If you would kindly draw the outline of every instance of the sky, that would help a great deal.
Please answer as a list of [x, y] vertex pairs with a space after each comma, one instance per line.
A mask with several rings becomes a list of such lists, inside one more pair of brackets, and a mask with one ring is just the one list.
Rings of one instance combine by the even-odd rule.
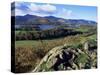
[[[40, 16], [44, 17], [45, 16], [53, 16], [62, 18], [67, 19], [82, 19], [96, 21], [97, 23], [97, 7], [93, 6], [85, 6], [73, 5], [55, 4], [40, 3], [25, 2], [16, 2], [14, 7], [14, 5], [12, 5], [11, 11], [13, 14], [11, 15], [20, 16], [27, 15], [27, 14]], [[14, 13], [15, 11], [15, 15]]]

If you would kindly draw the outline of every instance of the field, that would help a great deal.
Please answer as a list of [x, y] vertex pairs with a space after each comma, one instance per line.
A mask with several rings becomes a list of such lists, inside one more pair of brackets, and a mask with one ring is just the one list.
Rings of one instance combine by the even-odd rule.
[[[72, 36], [69, 37], [65, 37], [65, 38], [53, 39], [53, 40], [42, 40], [44, 42], [44, 44], [48, 44], [48, 43], [55, 43], [55, 42], [59, 42], [60, 44], [63, 44], [61, 42], [64, 42], [69, 44], [74, 44], [76, 40], [76, 43], [81, 41], [86, 38], [85, 37], [81, 37], [79, 38], [78, 36], [75, 36], [72, 38]], [[16, 47], [27, 47], [27, 46], [32, 46], [32, 47], [35, 47], [36, 46], [38, 47], [39, 44], [42, 42], [40, 40], [23, 40], [23, 41], [17, 41], [15, 43], [16, 44]], [[90, 39], [96, 39], [96, 34], [89, 36], [87, 38], [90, 38]], [[74, 41], [71, 41], [71, 40], [74, 40]], [[76, 37], [77, 37], [77, 38]], [[76, 39], [75, 39], [76, 38]]]
[[[97, 34], [95, 33], [92, 34], [88, 36], [85, 36], [80, 34], [79, 36], [79, 34], [74, 36], [70, 36], [58, 38], [42, 40], [44, 44], [58, 43], [60, 44], [58, 45], [61, 45], [67, 43], [68, 45], [78, 43], [79, 42], [80, 43], [81, 41], [81, 44], [83, 40], [83, 42], [89, 39], [91, 39], [96, 40], [97, 38]], [[41, 44], [41, 40], [20, 40], [15, 42], [17, 48], [18, 47], [27, 47], [28, 46], [37, 47]], [[74, 29], [77, 31], [88, 32], [90, 31], [91, 33], [91, 29], [94, 29], [90, 27], [81, 27], [79, 28]], [[20, 31], [16, 31], [16, 33], [17, 35]], [[32, 32], [37, 32], [35, 31], [29, 31]], [[25, 31], [23, 31], [21, 32], [25, 33]]]

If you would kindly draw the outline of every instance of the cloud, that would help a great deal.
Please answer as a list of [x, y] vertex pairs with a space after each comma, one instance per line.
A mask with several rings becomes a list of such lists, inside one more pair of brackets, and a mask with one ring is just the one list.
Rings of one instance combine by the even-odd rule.
[[52, 5], [48, 4], [42, 5], [38, 5], [31, 3], [33, 4], [31, 4], [27, 7], [29, 8], [31, 12], [41, 13], [48, 14], [52, 14], [56, 12], [56, 7]]
[[39, 11], [39, 6], [35, 4], [31, 3], [28, 7], [30, 10], [31, 11], [35, 12]]
[[62, 13], [63, 16], [71, 16], [72, 14], [72, 10], [70, 10], [63, 8], [61, 13]]
[[68, 18], [73, 15], [73, 14], [72, 10], [67, 10], [69, 9], [61, 8], [63, 9], [56, 14], [55, 15], [55, 16], [63, 18]]
[[14, 12], [16, 12], [16, 15], [22, 15], [31, 14], [41, 16], [46, 16], [51, 15], [55, 13], [56, 13], [57, 9], [56, 10], [56, 6], [49, 4], [40, 4], [42, 5], [33, 3], [28, 3], [16, 2], [15, 4], [15, 8], [11, 11]]
[[56, 7], [52, 5], [48, 4], [47, 5], [43, 5], [41, 6], [41, 10], [47, 12], [51, 12], [51, 13], [56, 11]]

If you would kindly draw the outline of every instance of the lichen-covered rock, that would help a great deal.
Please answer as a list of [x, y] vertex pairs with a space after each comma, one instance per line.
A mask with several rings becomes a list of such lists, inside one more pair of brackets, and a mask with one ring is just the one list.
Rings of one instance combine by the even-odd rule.
[[49, 51], [45, 56], [36, 67], [33, 71], [34, 72], [41, 71], [43, 69], [41, 67], [44, 63], [45, 65], [48, 69], [51, 67], [53, 66], [51, 65], [54, 65], [57, 59], [56, 56], [62, 52], [63, 51], [62, 47], [63, 49], [63, 46], [58, 46], [60, 47], [56, 47]]
[[89, 50], [82, 50], [85, 49], [89, 49], [88, 45], [90, 45], [86, 43], [85, 46], [85, 48], [81, 49], [77, 48], [73, 48], [66, 45], [63, 46], [59, 46], [54, 48], [48, 52], [40, 62], [35, 68], [32, 72], [51, 71], [66, 70], [70, 70], [74, 69], [72, 70], [79, 69], [83, 69], [88, 68], [86, 69], [92, 68], [96, 68], [97, 66], [97, 55], [95, 51], [91, 53]]

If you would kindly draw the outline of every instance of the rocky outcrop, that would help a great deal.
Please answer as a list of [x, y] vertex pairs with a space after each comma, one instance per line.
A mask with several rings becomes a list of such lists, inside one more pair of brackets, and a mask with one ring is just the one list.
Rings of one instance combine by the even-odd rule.
[[[47, 53], [46, 56], [40, 61], [40, 63], [37, 65], [37, 67], [33, 70], [33, 72], [40, 71], [42, 70], [42, 67], [45, 64], [45, 65], [48, 65], [46, 66], [48, 68], [52, 67], [52, 65], [54, 65], [56, 63], [57, 60], [56, 58], [57, 55], [59, 55], [64, 50], [62, 49], [63, 48], [63, 46], [60, 46], [60, 47], [56, 47], [51, 50], [50, 50], [50, 52]], [[43, 69], [44, 70], [44, 69]]]
[[85, 43], [84, 47], [80, 49], [78, 48], [69, 47], [65, 45], [63, 46], [59, 46], [54, 48], [48, 52], [45, 56], [35, 68], [32, 72], [51, 71], [66, 70], [72, 70], [79, 69], [83, 69], [87, 68], [85, 69], [96, 68], [97, 66], [97, 56], [96, 51], [94, 51], [90, 53], [89, 48], [88, 46], [87, 48], [87, 43]]

